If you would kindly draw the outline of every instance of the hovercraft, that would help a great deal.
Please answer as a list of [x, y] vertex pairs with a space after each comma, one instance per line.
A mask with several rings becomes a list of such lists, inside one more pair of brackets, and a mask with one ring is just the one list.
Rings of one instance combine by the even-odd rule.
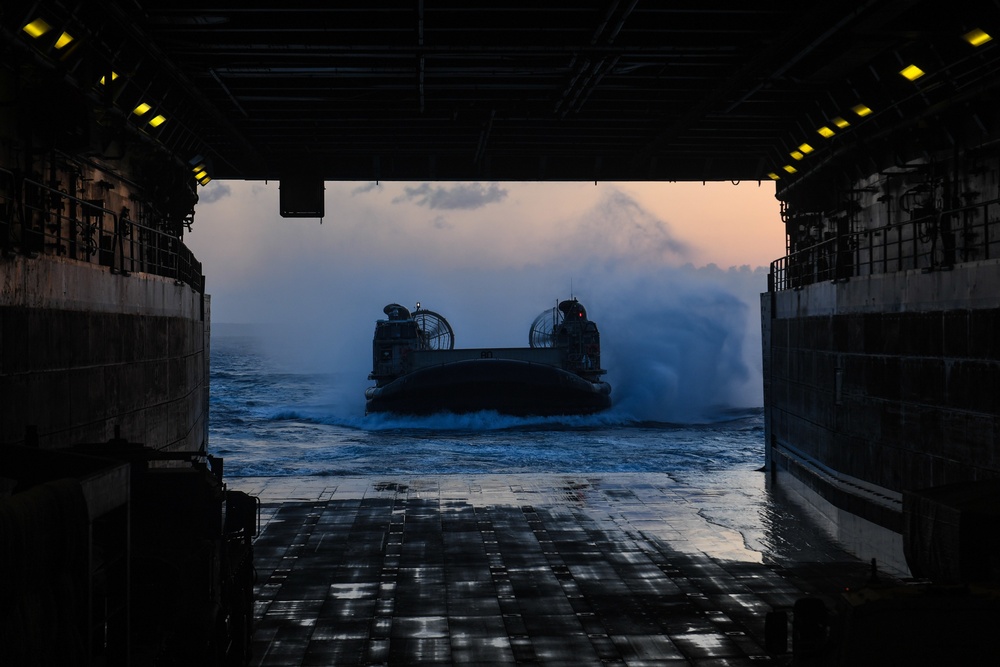
[[574, 297], [539, 315], [530, 326], [528, 348], [454, 348], [454, 330], [444, 317], [417, 304], [414, 312], [398, 304], [388, 304], [383, 311], [388, 318], [376, 321], [373, 343], [373, 369], [369, 376], [376, 384], [366, 390], [366, 413], [383, 412], [412, 415], [423, 415], [441, 412], [464, 413], [491, 410], [502, 414], [522, 416], [545, 416], [593, 414], [611, 406], [611, 385], [602, 379], [606, 371], [601, 368], [600, 337], [596, 323], [589, 320], [585, 308]]

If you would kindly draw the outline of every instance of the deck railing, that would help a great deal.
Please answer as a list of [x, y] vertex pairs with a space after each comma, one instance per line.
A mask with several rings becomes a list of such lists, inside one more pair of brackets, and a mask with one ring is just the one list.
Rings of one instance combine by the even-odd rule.
[[935, 211], [906, 221], [829, 238], [772, 262], [768, 279], [768, 291], [796, 289], [819, 282], [845, 280], [852, 277], [885, 274], [917, 269], [925, 271], [946, 270], [958, 264], [1000, 258], [1000, 198], [944, 211]]
[[5, 169], [0, 169], [0, 252], [30, 255], [49, 254], [67, 257], [77, 261], [107, 266], [111, 271], [125, 275], [142, 272], [170, 278], [204, 294], [204, 278], [201, 265], [177, 235], [131, 219], [128, 209], [117, 211], [106, 208], [101, 201], [83, 199], [31, 179], [20, 177]]

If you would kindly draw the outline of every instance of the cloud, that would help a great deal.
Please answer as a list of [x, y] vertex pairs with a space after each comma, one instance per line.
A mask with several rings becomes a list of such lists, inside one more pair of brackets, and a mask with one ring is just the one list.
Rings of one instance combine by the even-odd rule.
[[205, 204], [210, 204], [230, 196], [232, 191], [229, 186], [222, 183], [214, 182], [213, 184], [202, 189], [199, 194], [198, 202]]
[[374, 191], [381, 191], [383, 186], [378, 182], [373, 182], [354, 188], [351, 192], [352, 196], [363, 194]]
[[508, 191], [493, 183], [486, 186], [479, 183], [459, 183], [450, 188], [439, 186], [433, 187], [428, 183], [424, 183], [418, 186], [404, 188], [404, 194], [393, 199], [394, 204], [410, 202], [433, 209], [458, 210], [474, 210], [490, 204], [502, 201], [507, 197]]

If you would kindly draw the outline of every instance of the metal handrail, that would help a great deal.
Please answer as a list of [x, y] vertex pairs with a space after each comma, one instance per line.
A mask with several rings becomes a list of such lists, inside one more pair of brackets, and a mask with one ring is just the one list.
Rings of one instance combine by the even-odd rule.
[[28, 178], [19, 177], [9, 170], [0, 168], [0, 189], [0, 250], [34, 256], [45, 253], [61, 256], [80, 262], [101, 264], [123, 275], [140, 272], [163, 276], [188, 285], [204, 294], [204, 279], [200, 263], [177, 236], [141, 223], [92, 201], [75, 196]]
[[[947, 269], [960, 264], [1000, 257], [1000, 198], [932, 213], [908, 221], [850, 233], [824, 240], [771, 262], [768, 283], [768, 292], [797, 289], [820, 282], [844, 280], [857, 276], [888, 274], [908, 270], [930, 271]], [[991, 207], [995, 219], [990, 219]]]

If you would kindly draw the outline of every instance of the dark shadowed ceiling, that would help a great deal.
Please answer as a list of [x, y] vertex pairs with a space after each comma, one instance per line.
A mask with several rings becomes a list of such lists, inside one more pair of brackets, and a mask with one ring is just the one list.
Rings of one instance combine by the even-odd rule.
[[[314, 3], [253, 0], [239, 3], [137, 0], [119, 3], [92, 1], [13, 5], [1, 10], [7, 56], [52, 60], [92, 103], [117, 108], [123, 122], [152, 136], [182, 159], [208, 156], [215, 178], [262, 179], [302, 173], [333, 180], [759, 180], [773, 174], [788, 178], [800, 162], [790, 154], [807, 145], [802, 165], [843, 142], [860, 140], [862, 126], [872, 135], [908, 115], [921, 114], [944, 99], [972, 99], [994, 85], [985, 73], [997, 71], [995, 42], [975, 47], [961, 37], [975, 28], [998, 34], [995, 3], [886, 2], [826, 3], [781, 0], [739, 3], [710, 0], [518, 0], [510, 3], [457, 0], [351, 0]], [[166, 120], [154, 129], [130, 110], [143, 101]], [[914, 60], [928, 75], [910, 82], [898, 72]], [[36, 37], [22, 27], [40, 17], [54, 29]], [[70, 33], [76, 43], [56, 48], [55, 35]], [[97, 82], [113, 72], [117, 77], [110, 88]], [[836, 136], [824, 138], [816, 131], [829, 126]]]

